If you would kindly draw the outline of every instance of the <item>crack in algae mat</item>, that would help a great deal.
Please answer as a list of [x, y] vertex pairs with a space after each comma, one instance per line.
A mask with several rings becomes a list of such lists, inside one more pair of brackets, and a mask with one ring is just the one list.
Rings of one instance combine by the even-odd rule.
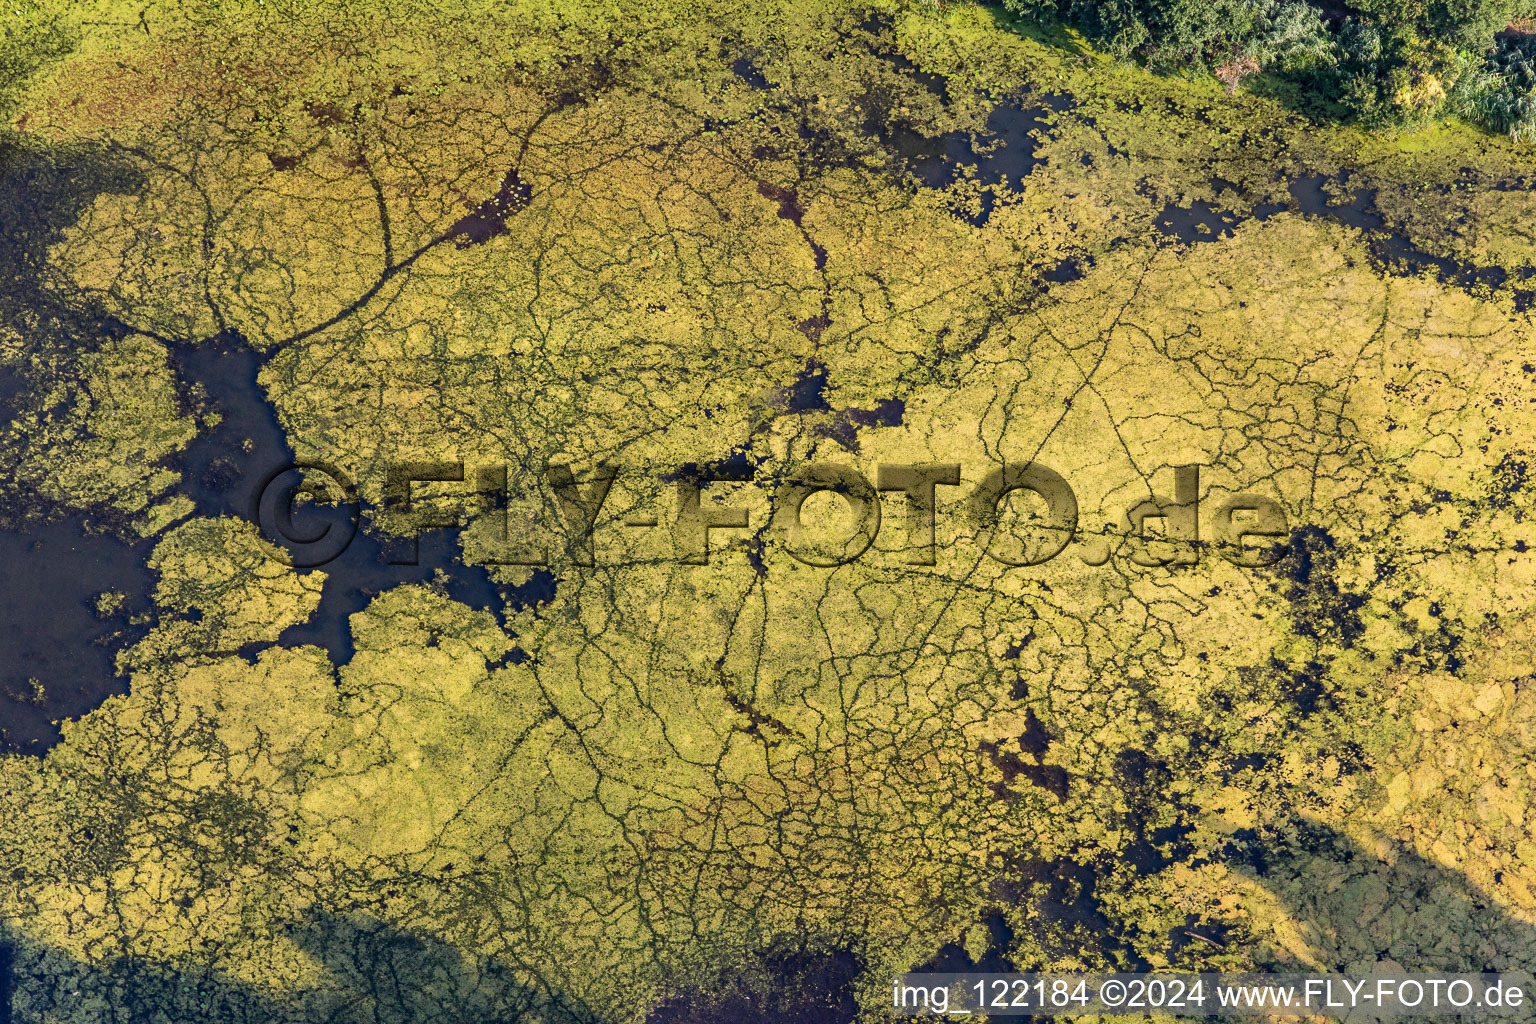
[[[1536, 256], [1536, 153], [1451, 124], [1393, 137], [1306, 122], [1276, 97], [1149, 75], [975, 5], [564, 4], [81, 5], [64, 12], [66, 42], [8, 95], [0, 184], [4, 756], [0, 758], [0, 988], [10, 1021], [879, 1021], [893, 972], [915, 969], [1507, 970], [1536, 959], [1532, 480], [1536, 347], [1525, 282]], [[907, 498], [887, 492], [885, 525], [860, 559], [821, 568], [790, 557], [769, 528], [772, 490], [806, 467], [842, 464], [870, 479], [893, 463], [958, 463], [963, 484], [937, 487], [935, 565], [913, 557]], [[1194, 564], [1145, 565], [1101, 554], [1128, 508], [1174, 491], [1179, 466], [1198, 466], [1202, 539], [1227, 496], [1257, 493], [1286, 511], [1283, 557], [1249, 568], [1200, 546]], [[381, 559], [403, 525], [383, 512], [388, 466], [436, 460], [507, 469], [509, 534], [546, 544], [547, 566], [497, 564], [480, 523], [424, 534], [416, 567]], [[1020, 567], [995, 559], [964, 503], [987, 472], [1007, 461], [1044, 463], [1068, 480], [1081, 510], [1077, 536], [1053, 561]], [[333, 563], [294, 569], [248, 507], [265, 473], [295, 460], [342, 468], [356, 481], [364, 511], [357, 541]], [[746, 469], [755, 480], [706, 486], [704, 508], [746, 510], [747, 528], [711, 530], [708, 565], [679, 558], [672, 532], [685, 466]], [[581, 482], [621, 465], [584, 550], [545, 467], [565, 464]], [[805, 502], [807, 532], [847, 530], [852, 512], [827, 493]], [[427, 482], [414, 493], [447, 507], [466, 485]], [[1004, 526], [1038, 510], [1019, 492], [1002, 504]]]

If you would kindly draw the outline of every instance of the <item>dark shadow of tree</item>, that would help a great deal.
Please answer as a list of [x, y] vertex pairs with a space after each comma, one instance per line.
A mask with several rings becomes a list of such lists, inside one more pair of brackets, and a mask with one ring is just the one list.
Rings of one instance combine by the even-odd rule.
[[853, 985], [864, 968], [857, 955], [847, 950], [810, 951], [796, 950], [768, 953], [726, 975], [707, 989], [684, 990], [657, 1007], [647, 1018], [647, 1024], [817, 1024], [852, 1021], [858, 1011]]
[[[0, 365], [0, 425], [26, 413], [47, 413], [35, 405], [61, 379], [68, 380], [81, 355], [126, 332], [126, 328], [97, 308], [64, 299], [48, 265], [49, 248], [63, 239], [66, 231], [77, 224], [100, 195], [135, 191], [143, 180], [137, 168], [98, 145], [85, 143], [50, 147], [33, 143], [12, 132], [0, 128], [0, 329], [9, 329], [27, 338], [33, 357], [25, 365]], [[14, 485], [0, 489], [0, 526], [12, 526], [50, 516], [59, 510], [36, 491], [19, 492]], [[0, 480], [14, 481], [20, 446], [0, 448]]]
[[[147, 598], [150, 581], [142, 553], [117, 536], [86, 536], [83, 518], [61, 523], [69, 511], [38, 487], [36, 440], [47, 432], [10, 426], [17, 421], [42, 424], [67, 419], [67, 405], [81, 395], [82, 361], [127, 330], [90, 303], [67, 299], [48, 263], [49, 248], [85, 217], [98, 196], [140, 188], [141, 173], [101, 145], [85, 143], [47, 146], [0, 127], [0, 336], [18, 335], [26, 340], [25, 357], [0, 360], [0, 431], [9, 435], [0, 452], [0, 636], [13, 659], [0, 658], [0, 749], [40, 753], [60, 737], [55, 720], [81, 715], [125, 688], [115, 677], [110, 638], [127, 627], [126, 619], [99, 617], [90, 603], [105, 590], [134, 596], [136, 612]], [[116, 527], [124, 517], [97, 510], [91, 518]], [[41, 689], [30, 691], [32, 676]]]
[[438, 938], [392, 927], [365, 915], [320, 912], [285, 929], [283, 934], [324, 971], [320, 982], [290, 991], [253, 984], [224, 971], [187, 972], [144, 959], [120, 959], [101, 965], [82, 963], [61, 950], [31, 942], [12, 930], [0, 948], [0, 989], [10, 997], [0, 1003], [0, 1024], [66, 1020], [193, 1022], [200, 1024], [267, 1024], [286, 1021], [334, 1024], [507, 1024], [526, 1021], [554, 1024], [585, 1024], [598, 1018], [580, 1003], [493, 958], [471, 955]]
[[[1369, 973], [1395, 970], [1469, 973], [1529, 970], [1536, 961], [1536, 928], [1512, 914], [1460, 872], [1447, 869], [1389, 840], [1372, 849], [1327, 826], [1298, 818], [1281, 833], [1237, 839], [1223, 853], [1226, 864], [1264, 887], [1292, 919], [1307, 926], [1308, 951], [1322, 971]], [[1162, 947], [1175, 969], [1211, 972], [1210, 954], [1225, 946], [1250, 948], [1255, 971], [1300, 972], [1315, 968], [1241, 921], [1190, 919], [1164, 936], [1143, 936], [1134, 944], [1122, 923], [1111, 920], [1094, 894], [1095, 872], [1088, 864], [1031, 861], [1014, 865], [1013, 895], [1029, 901], [1045, 945], [1074, 941], [1087, 962], [1100, 962], [1106, 970], [1153, 970], [1136, 948]], [[764, 992], [761, 965], [754, 965], [740, 980], [727, 977], [719, 990], [685, 993], [651, 1015], [648, 1024], [766, 1024], [790, 1020], [796, 1024], [846, 1024], [854, 1018], [853, 986], [859, 961], [849, 951], [767, 960], [785, 988]], [[1000, 912], [984, 921], [991, 934], [991, 951], [976, 957], [957, 944], [947, 944], [918, 970], [1007, 972], [1029, 968], [1011, 963], [1005, 951], [1016, 937]]]
[[[588, 1006], [493, 958], [472, 955], [441, 939], [392, 927], [365, 915], [320, 913], [287, 927], [283, 934], [323, 969], [322, 980], [291, 992], [250, 984], [224, 971], [188, 972], [138, 958], [88, 965], [8, 930], [0, 950], [0, 1024], [72, 1019], [257, 1024], [289, 1021], [334, 1024], [444, 1024], [539, 1021], [543, 1024], [592, 1024], [605, 1019]], [[1536, 959], [1536, 927], [1510, 914], [1471, 881], [1393, 843], [1369, 849], [1327, 826], [1297, 820], [1284, 836], [1252, 837], [1229, 846], [1230, 866], [1264, 886], [1296, 921], [1309, 926], [1309, 948], [1323, 970], [1367, 973], [1391, 969], [1455, 972], [1528, 971]], [[844, 1024], [856, 1016], [854, 985], [864, 966], [854, 951], [835, 950], [773, 952], [733, 968], [707, 987], [681, 991], [651, 1012], [647, 1024]], [[1211, 971], [1208, 956], [1217, 940], [1252, 949], [1255, 970], [1304, 971], [1312, 966], [1274, 947], [1239, 923], [1192, 920], [1161, 939], [1175, 969]], [[1036, 909], [1073, 922], [1086, 942], [1100, 941], [1122, 969], [1151, 969], [1139, 956], [1128, 961], [1114, 922], [1048, 889]], [[977, 959], [955, 944], [945, 945], [921, 970], [1005, 972], [1018, 969], [1003, 952], [1013, 937], [998, 914], [987, 922], [993, 933], [993, 951]], [[1062, 923], [1041, 919], [1043, 929]]]
[[[1271, 892], [1294, 918], [1316, 929], [1308, 938], [1329, 969], [1345, 970], [1374, 962], [1389, 963], [1410, 971], [1484, 972], [1528, 970], [1536, 963], [1536, 927], [1504, 910], [1497, 900], [1459, 871], [1448, 869], [1387, 838], [1369, 848], [1329, 827], [1305, 820], [1292, 823], [1286, 836], [1251, 841], [1235, 852], [1237, 865]], [[1265, 966], [1301, 968], [1276, 961]]]

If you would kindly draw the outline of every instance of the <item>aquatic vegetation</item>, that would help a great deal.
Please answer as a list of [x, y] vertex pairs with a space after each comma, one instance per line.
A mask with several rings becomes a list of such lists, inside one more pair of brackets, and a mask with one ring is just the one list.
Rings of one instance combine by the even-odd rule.
[[[1310, 122], [1248, 89], [1170, 78], [1016, 32], [993, 8], [796, 3], [590, 6], [184, 7], [85, 27], [74, 53], [31, 77], [11, 124], [34, 147], [108, 150], [132, 172], [111, 188], [84, 189], [42, 249], [39, 278], [63, 311], [114, 329], [73, 355], [54, 331], [6, 335], [4, 365], [49, 398], [8, 426], [9, 502], [131, 514], [152, 542], [146, 633], [118, 655], [131, 687], [69, 723], [45, 757], [0, 757], [0, 927], [13, 959], [15, 1019], [460, 1020], [465, 1007], [547, 1021], [637, 1021], [746, 992], [810, 1000], [815, 978], [839, 978], [835, 1005], [876, 1020], [890, 973], [951, 955], [1054, 968], [1337, 966], [1379, 956], [1430, 969], [1529, 963], [1536, 859], [1528, 841], [1533, 555], [1524, 545], [1531, 413], [1524, 150], [1452, 125], [1398, 138]], [[200, 505], [178, 461], [226, 424], [183, 370], [217, 345], [247, 350], [292, 454], [344, 469], [358, 485], [367, 531], [400, 535], [411, 525], [384, 494], [391, 463], [451, 461], [466, 473], [413, 489], [419, 506], [462, 522], [454, 551], [479, 565], [520, 537], [545, 538], [548, 566], [489, 564], [486, 604], [450, 593], [463, 567], [368, 595], [348, 621], [348, 654], [291, 639], [333, 598], [334, 569], [292, 570], [255, 525]], [[886, 493], [886, 526], [858, 562], [812, 567], [771, 542], [769, 494], [806, 465], [958, 464], [963, 486], [937, 486], [934, 564], [912, 560], [912, 505]], [[1278, 565], [1137, 565], [1116, 550], [1126, 510], [1174, 494], [1176, 468], [1198, 465], [1203, 509], [1250, 491], [1283, 504], [1293, 531]], [[1026, 568], [996, 560], [965, 498], [1002, 461], [1040, 461], [1072, 480], [1081, 523], [1061, 558]], [[748, 525], [710, 531], [708, 564], [688, 564], [674, 535], [687, 467], [717, 473], [699, 504]], [[598, 512], [589, 560], [548, 465], [566, 465], [583, 486], [603, 463], [622, 467]], [[1309, 27], [1278, 11], [1269, 46], [1304, 65]], [[805, 503], [812, 529], [848, 529], [843, 501], [824, 493]], [[1004, 535], [1027, 530], [1034, 507], [1019, 493], [1000, 503]], [[504, 466], [507, 537], [482, 483]], [[47, 391], [64, 365], [89, 367], [81, 388]]]

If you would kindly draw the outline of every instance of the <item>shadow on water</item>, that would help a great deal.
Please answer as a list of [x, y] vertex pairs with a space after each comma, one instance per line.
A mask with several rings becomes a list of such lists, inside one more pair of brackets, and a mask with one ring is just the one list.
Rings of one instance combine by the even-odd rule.
[[[1310, 923], [1338, 947], [1339, 967], [1356, 960], [1393, 960], [1408, 970], [1481, 972], [1530, 970], [1536, 947], [1536, 928], [1501, 909], [1497, 901], [1458, 871], [1447, 869], [1390, 840], [1378, 853], [1330, 827], [1308, 821], [1293, 822], [1288, 837], [1244, 837], [1225, 850], [1228, 860], [1270, 890], [1296, 919]], [[1384, 934], [1387, 926], [1396, 926], [1396, 932]]]
[[27, 381], [19, 369], [0, 365], [0, 423], [10, 423], [21, 413], [21, 398], [29, 386]]
[[217, 969], [181, 973], [156, 960], [125, 958], [102, 965], [85, 964], [13, 933], [0, 946], [0, 993], [9, 988], [9, 1004], [0, 1004], [0, 1024], [53, 1020], [98, 1019], [101, 1008], [110, 1007], [116, 1020], [264, 1024], [285, 1021], [325, 1021], [331, 1024], [452, 1024], [541, 1020], [556, 1024], [586, 1024], [600, 1019], [584, 1005], [538, 980], [520, 980], [509, 967], [494, 959], [470, 954], [433, 936], [397, 929], [361, 913], [337, 914], [320, 911], [307, 918], [272, 926], [320, 969], [321, 980], [290, 992], [274, 992]]
[[[178, 352], [178, 362], [186, 378], [202, 391], [221, 418], [217, 426], [198, 437], [183, 453], [184, 487], [202, 516], [231, 515], [254, 521], [266, 537], [298, 557], [311, 537], [353, 538], [340, 553], [311, 568], [296, 568], [296, 573], [325, 572], [321, 603], [308, 622], [286, 629], [279, 642], [286, 646], [313, 644], [324, 647], [337, 666], [349, 662], [354, 652], [348, 621], [382, 591], [407, 583], [433, 583], [450, 597], [472, 607], [500, 612], [506, 599], [517, 604], [518, 594], [499, 589], [483, 566], [466, 566], [459, 560], [455, 534], [449, 531], [424, 531], [415, 564], [393, 564], [390, 559], [402, 557], [399, 545], [389, 545], [367, 530], [352, 531], [352, 509], [304, 502], [284, 507], [292, 492], [278, 476], [296, 462], [274, 410], [257, 380], [263, 359], [237, 336], [229, 335]], [[272, 529], [278, 514], [285, 514], [282, 529]]]
[[4, 927], [0, 924], [0, 1024], [12, 1024], [12, 1003], [14, 970], [12, 947], [8, 944]]
[[[279, 997], [223, 973], [182, 974], [143, 959], [88, 966], [13, 932], [0, 931], [0, 1023], [84, 1016], [89, 1001], [101, 998], [131, 1019], [263, 1022], [288, 1019], [409, 1022], [525, 1019], [537, 1011], [557, 1021], [588, 1021], [594, 1015], [558, 994], [519, 984], [505, 967], [430, 937], [400, 931], [358, 915], [321, 914], [293, 925], [287, 937], [325, 969], [329, 983]], [[1352, 959], [1391, 958], [1411, 969], [1507, 970], [1536, 946], [1536, 933], [1465, 878], [1396, 846], [1383, 857], [1331, 829], [1302, 822], [1281, 835], [1236, 837], [1221, 859], [1255, 879]], [[0, 532], [0, 648], [11, 653], [0, 679], [0, 731], [10, 747], [38, 751], [57, 739], [51, 720], [83, 713], [123, 687], [112, 671], [113, 652], [142, 632], [152, 580], [144, 564], [149, 544], [90, 534], [78, 520]], [[39, 284], [47, 249], [101, 192], [132, 187], [132, 174], [95, 156], [42, 157], [13, 150], [0, 154], [0, 262], [11, 278], [0, 300], [0, 318], [59, 343], [111, 333], [112, 325], [51, 305]], [[184, 380], [200, 383], [221, 422], [192, 442], [180, 458], [185, 490], [200, 515], [246, 515], [253, 485], [293, 460], [272, 408], [256, 381], [261, 359], [233, 335], [174, 354]], [[284, 632], [283, 644], [319, 643], [339, 665], [353, 656], [347, 620], [376, 593], [407, 582], [434, 582], [455, 599], [477, 608], [523, 607], [552, 597], [556, 579], [542, 569], [526, 587], [503, 591], [481, 568], [458, 565], [456, 539], [448, 530], [425, 533], [416, 565], [393, 565], [378, 538], [363, 530], [341, 556], [327, 563], [323, 600], [312, 621]], [[682, 992], [651, 1013], [651, 1024], [776, 1021], [818, 1024], [851, 1021], [858, 958], [845, 950], [766, 956], [710, 992]], [[898, 129], [891, 140], [916, 177], [931, 188], [955, 184], [961, 165], [972, 165], [982, 186], [1017, 184], [1038, 164], [1034, 134], [1047, 126], [1049, 106], [999, 106], [980, 140], [959, 132], [932, 139]], [[1058, 940], [1064, 927], [1085, 948], [1136, 967], [1132, 943], [1109, 918], [1096, 894], [1103, 866], [1060, 860], [1019, 862], [996, 896], [1009, 905], [1030, 907], [1045, 939]], [[1505, 272], [1436, 257], [1387, 230], [1368, 189], [1336, 202], [1315, 175], [1290, 185], [1295, 209], [1370, 231], [1373, 250], [1386, 265], [1432, 271], [1467, 288], [1506, 285]], [[927, 969], [1009, 969], [1004, 952], [1016, 938], [1001, 913], [986, 918], [992, 949], [976, 958], [955, 943], [939, 949]], [[1164, 211], [1159, 228], [1185, 241], [1224, 237], [1237, 221], [1208, 203]], [[501, 228], [500, 219], [520, 201], [519, 181], [508, 179], [494, 205], [476, 210], [462, 233], [468, 245]], [[813, 364], [785, 395], [793, 412], [828, 412], [826, 370]], [[1166, 936], [1170, 950], [1191, 957], [1226, 934], [1220, 921], [1187, 921]], [[10, 367], [0, 368], [0, 412], [15, 417], [41, 383]], [[1157, 850], [1173, 837], [1148, 835], [1130, 859], [1138, 872], [1158, 872], [1170, 862]], [[854, 424], [901, 423], [904, 407], [894, 398], [872, 410], [844, 410]], [[1379, 892], [1407, 923], [1396, 934], [1372, 938], [1381, 915]], [[736, 70], [758, 89], [770, 83], [748, 62]], [[8, 496], [14, 512], [32, 513], [27, 496]], [[1081, 271], [1063, 264], [1065, 279]]]
[[[96, 146], [81, 144], [39, 149], [0, 127], [0, 326], [26, 337], [39, 358], [24, 366], [0, 365], [0, 414], [7, 423], [26, 413], [47, 413], [40, 403], [60, 382], [68, 384], [79, 357], [105, 339], [123, 335], [124, 327], [93, 308], [78, 309], [62, 300], [52, 286], [47, 254], [102, 194], [133, 192], [141, 180], [136, 170]], [[47, 519], [54, 507], [42, 494], [21, 491], [14, 470], [20, 447], [0, 449], [0, 481], [12, 481], [0, 493], [0, 525], [15, 525]]]
[[858, 1011], [853, 986], [864, 965], [848, 950], [834, 950], [825, 952], [790, 952], [763, 956], [706, 991], [693, 990], [677, 994], [649, 1013], [645, 1024], [842, 1024], [853, 1020]]
[[[129, 958], [90, 966], [0, 925], [0, 994], [9, 993], [10, 1005], [0, 1002], [0, 1024], [71, 1018], [97, 999], [118, 1007], [124, 1019], [253, 1024], [288, 1020], [402, 1024], [539, 1019], [583, 1024], [599, 1019], [590, 1009], [542, 984], [520, 983], [499, 961], [467, 954], [439, 939], [392, 928], [364, 915], [321, 913], [276, 929], [324, 969], [324, 981], [281, 995], [213, 970], [180, 974], [163, 964]], [[1528, 970], [1536, 929], [1504, 911], [1467, 879], [1395, 845], [1382, 857], [1330, 828], [1298, 821], [1284, 839], [1235, 838], [1223, 855], [1229, 865], [1268, 888], [1296, 920], [1309, 923], [1333, 946], [1319, 950], [1326, 970], [1342, 971], [1353, 965], [1389, 960], [1409, 971], [1482, 972]], [[835, 950], [769, 953], [735, 966], [706, 987], [681, 990], [650, 1012], [646, 1024], [849, 1024], [856, 1016], [854, 985], [864, 967], [853, 951]], [[1150, 969], [1144, 960], [1123, 956], [1123, 941], [1092, 898], [1083, 899], [1099, 871], [1064, 861], [1018, 865], [1011, 895], [1048, 953], [1083, 956], [1090, 969]], [[1245, 925], [1191, 917], [1163, 937], [1173, 970], [1210, 970], [1209, 958]], [[946, 945], [916, 970], [1008, 972], [1017, 969], [1005, 953], [1017, 936], [999, 911], [983, 920], [991, 948], [976, 956], [954, 942]], [[1076, 929], [1077, 949], [1058, 948], [1063, 924]], [[1259, 959], [1257, 970], [1303, 970], [1293, 963]], [[1376, 935], [1383, 921], [1396, 921], [1396, 934]]]
[[[0, 526], [0, 591], [0, 750], [40, 752], [58, 740], [54, 719], [82, 714], [123, 689], [114, 672], [115, 649], [143, 631], [130, 620], [145, 611], [150, 580], [142, 562], [148, 545], [131, 544], [106, 532], [117, 523], [60, 522], [63, 511], [53, 501], [20, 482], [19, 460], [27, 454], [25, 441], [0, 450]], [[25, 366], [0, 366], [0, 416], [8, 423], [24, 415], [48, 415], [40, 403], [60, 383], [67, 383], [80, 356], [105, 339], [123, 335], [123, 326], [96, 311], [69, 306], [48, 285], [48, 251], [102, 194], [129, 192], [139, 187], [137, 171], [89, 144], [36, 150], [9, 132], [0, 133], [0, 325], [28, 336], [38, 358]], [[98, 616], [97, 598], [105, 592], [112, 595]]]
[[[1536, 945], [1536, 928], [1501, 909], [1497, 902], [1457, 871], [1448, 870], [1393, 842], [1379, 853], [1328, 827], [1307, 821], [1295, 821], [1284, 836], [1242, 836], [1234, 839], [1217, 859], [1266, 888], [1293, 919], [1310, 924], [1323, 943], [1316, 950], [1324, 970], [1335, 971], [1401, 970], [1424, 972], [1485, 973], [1529, 970]], [[1033, 935], [1026, 945], [1081, 959], [1106, 971], [1151, 971], [1146, 960], [1130, 952], [1125, 926], [1107, 920], [1094, 890], [1101, 870], [1084, 863], [1031, 861], [1015, 867], [1014, 902], [1027, 907]], [[1190, 915], [1163, 938], [1162, 945], [1172, 969], [1210, 971], [1210, 958], [1233, 942], [1233, 933], [1247, 930], [1245, 921]], [[917, 971], [1015, 971], [1004, 952], [1017, 936], [1000, 913], [984, 921], [992, 939], [987, 953], [976, 957], [957, 943], [946, 944]], [[1255, 970], [1281, 972], [1307, 970], [1296, 961], [1263, 954], [1255, 959]], [[1249, 934], [1243, 944], [1268, 949], [1269, 935]]]
[[108, 318], [91, 311], [81, 311], [61, 302], [48, 287], [48, 252], [102, 194], [134, 192], [142, 180], [138, 170], [94, 145], [84, 144], [40, 148], [0, 129], [0, 265], [6, 276], [0, 295], [0, 322], [39, 337], [45, 344], [76, 345], [101, 333]]

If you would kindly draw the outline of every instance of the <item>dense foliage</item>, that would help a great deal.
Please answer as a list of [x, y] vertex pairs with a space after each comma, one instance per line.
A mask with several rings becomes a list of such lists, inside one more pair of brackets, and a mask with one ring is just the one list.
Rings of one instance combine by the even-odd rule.
[[1478, 74], [1468, 76], [1471, 84], [1463, 90], [1468, 115], [1495, 130], [1506, 132], [1516, 139], [1536, 141], [1536, 39], [1525, 35], [1501, 40]]
[[1374, 124], [1400, 123], [1454, 113], [1521, 139], [1536, 131], [1531, 45], [1521, 33], [1505, 31], [1513, 20], [1532, 12], [1522, 0], [1360, 0], [1349, 6], [1309, 3], [1304, 0], [1003, 0], [1005, 7], [1024, 18], [1062, 22], [1108, 53], [1140, 59], [1158, 70], [1212, 71], [1234, 92], [1243, 79], [1260, 74], [1314, 112]]
[[67, 52], [69, 45], [68, 33], [61, 25], [56, 11], [45, 10], [35, 2], [8, 3], [0, 13], [0, 114], [10, 109], [18, 89], [25, 80], [48, 60]]

